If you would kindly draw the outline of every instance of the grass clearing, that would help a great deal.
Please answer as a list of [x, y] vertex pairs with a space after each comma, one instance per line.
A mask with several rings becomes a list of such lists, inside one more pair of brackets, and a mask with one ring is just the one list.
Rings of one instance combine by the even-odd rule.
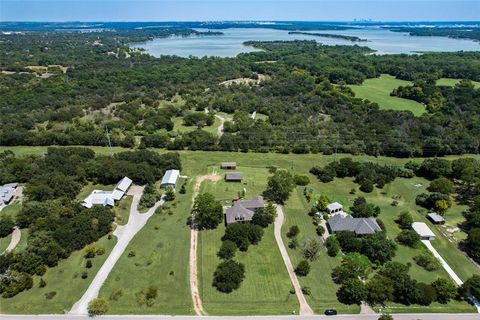
[[12, 237], [10, 233], [9, 235], [5, 236], [7, 237], [0, 238], [0, 254], [4, 252], [10, 243]]
[[22, 206], [21, 202], [17, 201], [16, 201], [12, 203], [3, 208], [1, 212], [0, 213], [0, 217], [5, 217], [9, 216], [10, 218], [15, 219], [22, 208]]
[[[197, 126], [185, 126], [183, 123], [183, 117], [177, 117], [173, 118], [174, 127], [173, 131], [182, 133], [186, 133], [191, 132], [197, 130]], [[216, 117], [214, 117], [214, 123], [210, 126], [206, 126], [201, 129], [215, 135], [217, 135], [218, 131], [218, 128], [221, 124], [221, 120]]]
[[397, 79], [391, 75], [383, 74], [378, 78], [372, 79], [367, 79], [360, 85], [348, 85], [354, 92], [356, 97], [369, 100], [378, 104], [381, 109], [404, 111], [411, 111], [415, 116], [419, 116], [425, 113], [425, 107], [421, 104], [413, 100], [390, 96], [392, 91], [400, 86], [405, 86], [412, 85], [412, 82]]
[[128, 223], [131, 205], [133, 200], [133, 196], [129, 195], [125, 195], [116, 205], [113, 210], [114, 210], [116, 218], [116, 223], [120, 225], [124, 225]]
[[[462, 79], [446, 78], [441, 78], [436, 81], [436, 85], [439, 86], [454, 86], [459, 83]], [[480, 82], [475, 81], [471, 81], [475, 88], [479, 89], [480, 87]]]
[[[1, 313], [30, 314], [42, 314], [63, 313], [69, 310], [72, 306], [83, 294], [107, 257], [116, 242], [115, 237], [112, 237], [109, 241], [108, 236], [103, 236], [97, 243], [97, 247], [101, 247], [106, 250], [105, 254], [92, 259], [93, 266], [89, 269], [85, 268], [84, 250], [76, 251], [71, 254], [69, 258], [60, 261], [57, 267], [49, 268], [42, 277], [34, 276], [34, 285], [32, 289], [23, 292], [10, 299], [6, 299], [0, 298]], [[41, 277], [48, 283], [44, 288], [39, 288], [39, 283]], [[88, 279], [82, 279], [81, 275], [83, 271], [88, 271]], [[46, 294], [54, 292], [57, 293], [50, 299], [46, 299]], [[22, 241], [24, 237], [24, 228], [22, 231]]]

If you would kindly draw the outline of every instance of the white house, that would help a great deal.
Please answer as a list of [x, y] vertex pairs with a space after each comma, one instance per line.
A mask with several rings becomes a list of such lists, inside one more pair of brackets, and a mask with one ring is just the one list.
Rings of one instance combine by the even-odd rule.
[[160, 184], [161, 188], [171, 187], [175, 188], [175, 187], [180, 175], [180, 171], [179, 170], [171, 169], [172, 170], [167, 170], [164, 175]]
[[93, 190], [81, 203], [85, 208], [90, 208], [95, 205], [109, 206], [112, 207], [115, 205], [115, 201], [121, 200], [128, 189], [132, 185], [132, 180], [125, 176], [114, 188], [115, 189], [111, 191], [97, 190]]
[[419, 234], [422, 240], [435, 240], [436, 237], [432, 230], [424, 223], [422, 222], [413, 222], [412, 225], [413, 230]]
[[4, 204], [6, 205], [10, 203], [14, 197], [16, 192], [16, 189], [18, 185], [17, 183], [11, 183], [0, 186], [0, 205]]
[[340, 203], [336, 202], [335, 202], [328, 205], [327, 205], [326, 209], [328, 213], [329, 214], [333, 216], [338, 214], [345, 215], [345, 214], [343, 211], [343, 207]]

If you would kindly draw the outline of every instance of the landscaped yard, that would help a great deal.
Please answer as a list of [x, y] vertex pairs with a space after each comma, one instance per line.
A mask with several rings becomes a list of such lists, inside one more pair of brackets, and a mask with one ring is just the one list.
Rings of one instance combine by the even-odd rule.
[[378, 78], [365, 80], [361, 85], [352, 85], [348, 86], [354, 91], [356, 97], [369, 100], [378, 104], [381, 109], [400, 110], [411, 111], [414, 115], [419, 116], [425, 112], [425, 107], [421, 104], [413, 100], [390, 96], [392, 91], [400, 86], [405, 86], [412, 85], [412, 82], [397, 79], [390, 75], [383, 74]]

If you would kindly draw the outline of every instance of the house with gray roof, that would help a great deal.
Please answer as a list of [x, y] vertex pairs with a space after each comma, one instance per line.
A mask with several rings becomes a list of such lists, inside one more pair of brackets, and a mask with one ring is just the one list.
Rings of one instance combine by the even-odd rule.
[[357, 235], [361, 235], [372, 234], [381, 231], [380, 227], [374, 218], [355, 218], [349, 215], [342, 216], [344, 215], [337, 214], [328, 220], [327, 225], [330, 233], [334, 233], [344, 231], [349, 231], [353, 232]]
[[227, 208], [225, 216], [226, 224], [229, 224], [241, 221], [251, 221], [256, 211], [261, 208], [265, 208], [265, 204], [262, 196], [258, 196], [251, 200], [240, 200], [234, 201], [231, 207]]
[[13, 199], [15, 195], [18, 184], [16, 183], [11, 183], [0, 186], [0, 205], [4, 204], [5, 205], [9, 204]]
[[225, 181], [228, 182], [241, 182], [243, 179], [243, 173], [239, 172], [227, 172], [225, 175]]

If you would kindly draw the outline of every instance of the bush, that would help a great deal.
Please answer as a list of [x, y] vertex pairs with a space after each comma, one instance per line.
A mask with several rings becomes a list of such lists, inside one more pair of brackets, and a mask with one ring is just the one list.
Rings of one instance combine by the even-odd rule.
[[439, 261], [430, 253], [425, 252], [418, 255], [413, 258], [413, 259], [418, 265], [422, 267], [426, 270], [428, 271], [432, 271], [440, 269], [441, 265]]
[[175, 200], [176, 194], [175, 196], [175, 191], [172, 186], [171, 188], [170, 185], [168, 188], [167, 186], [165, 193], [165, 198], [164, 196], [165, 201], [171, 201]]
[[323, 235], [325, 232], [325, 228], [323, 226], [319, 225], [318, 227], [317, 225], [316, 231], [317, 235], [322, 236], [323, 236]]
[[86, 246], [85, 251], [84, 258], [88, 259], [93, 258], [95, 257], [96, 253], [97, 250], [95, 245], [93, 244]]
[[432, 181], [427, 189], [428, 191], [443, 194], [449, 195], [453, 193], [455, 191], [455, 187], [453, 182], [443, 176]]
[[336, 257], [340, 250], [340, 245], [338, 240], [335, 235], [331, 235], [331, 236], [327, 238], [325, 245], [326, 245], [328, 255], [332, 257]]
[[86, 279], [88, 277], [88, 273], [85, 271], [83, 272], [82, 273], [81, 278], [84, 279]]
[[222, 245], [220, 249], [217, 254], [218, 257], [225, 260], [232, 259], [235, 255], [237, 248], [236, 244], [233, 242], [229, 240], [226, 240], [222, 242]]
[[451, 281], [446, 279], [440, 278], [430, 284], [432, 285], [432, 286], [435, 290], [437, 297], [437, 301], [440, 303], [445, 304], [456, 297], [458, 290], [455, 284]]
[[297, 237], [300, 232], [300, 230], [298, 226], [295, 225], [290, 227], [288, 232], [287, 233], [287, 237], [289, 238], [293, 238]]
[[48, 292], [44, 294], [45, 299], [50, 300], [54, 298], [56, 296], [57, 292], [55, 291], [50, 291], [52, 292]]
[[400, 228], [405, 229], [411, 229], [411, 226], [414, 221], [413, 222], [413, 218], [411, 214], [405, 211], [403, 212], [401, 212], [398, 217], [395, 221], [399, 226]]
[[244, 265], [233, 260], [226, 260], [218, 265], [216, 270], [214, 273], [213, 285], [219, 292], [229, 293], [239, 288], [241, 283], [244, 279], [245, 275], [245, 269]]
[[157, 188], [154, 183], [148, 183], [145, 187], [142, 194], [139, 204], [141, 207], [148, 208], [153, 207], [156, 202], [160, 200], [161, 196], [161, 194]]
[[182, 185], [179, 192], [181, 194], [186, 194], [186, 186], [187, 185], [183, 184]]
[[102, 298], [96, 298], [94, 299], [88, 303], [88, 312], [90, 316], [102, 315], [107, 313], [109, 308], [108, 301]]
[[136, 252], [134, 251], [129, 251], [128, 256], [129, 257], [135, 257], [136, 256]]
[[109, 298], [109, 300], [114, 301], [118, 301], [123, 295], [123, 289], [119, 288], [121, 289], [115, 290], [117, 291], [112, 292]]
[[87, 268], [91, 268], [92, 266], [92, 262], [89, 258], [86, 262], [85, 268], [86, 267]]
[[416, 303], [426, 306], [430, 305], [433, 302], [437, 300], [437, 297], [435, 289], [430, 285], [425, 283], [420, 282], [416, 284], [416, 287], [419, 293], [418, 296]]
[[104, 252], [106, 252], [104, 248], [100, 247], [96, 249], [96, 255], [100, 256], [104, 254], [106, 253]]
[[297, 266], [294, 271], [299, 276], [306, 276], [309, 274], [310, 270], [310, 265], [308, 261], [306, 260], [302, 260]]
[[301, 289], [303, 294], [308, 296], [311, 295], [311, 288], [307, 286], [303, 286]]
[[308, 176], [302, 175], [295, 175], [294, 178], [295, 184], [299, 186], [305, 186], [309, 184], [310, 182], [310, 180]]
[[396, 236], [396, 241], [404, 245], [409, 247], [414, 248], [418, 247], [420, 240], [420, 236], [413, 230], [403, 230]]
[[39, 284], [39, 288], [43, 288], [47, 285], [46, 281], [42, 278], [41, 277]]
[[318, 254], [322, 247], [320, 242], [315, 238], [310, 238], [312, 239], [307, 239], [302, 249], [302, 252], [305, 259], [312, 261], [316, 259], [318, 255]]

